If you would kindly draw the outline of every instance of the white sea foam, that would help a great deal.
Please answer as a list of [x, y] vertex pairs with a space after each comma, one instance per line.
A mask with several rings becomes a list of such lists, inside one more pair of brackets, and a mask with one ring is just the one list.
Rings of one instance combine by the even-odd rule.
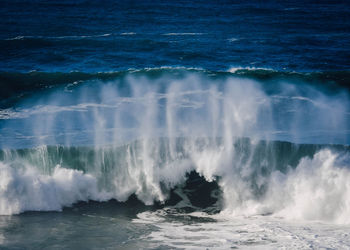
[[184, 32], [180, 33], [182, 32], [178, 33], [166, 33], [162, 35], [169, 36], [192, 36], [203, 35], [206, 33], [194, 33], [186, 32], [188, 33]]
[[16, 36], [16, 37], [5, 39], [6, 40], [21, 40], [25, 38], [27, 36]]
[[295, 169], [290, 169], [285, 175], [279, 171], [274, 171], [268, 181], [268, 189], [264, 196], [257, 198], [253, 196], [250, 190], [249, 183], [239, 180], [233, 179], [229, 173], [226, 173], [220, 182], [220, 184], [224, 192], [225, 208], [222, 213], [228, 215], [237, 216], [241, 215], [248, 216], [263, 214], [268, 214], [293, 220], [313, 220], [334, 222], [340, 224], [346, 224], [350, 223], [349, 217], [350, 211], [350, 186], [348, 182], [350, 174], [349, 156], [340, 156], [328, 150], [322, 150], [315, 155], [313, 159], [307, 157], [303, 158]]
[[88, 35], [76, 35], [58, 36], [18, 36], [11, 38], [5, 39], [11, 41], [11, 40], [15, 40], [34, 39], [72, 39], [74, 40], [77, 39], [94, 38], [111, 36], [113, 34], [109, 33], [104, 33], [106, 34]]
[[350, 223], [350, 182], [350, 173], [349, 156], [339, 156], [328, 150], [323, 150], [315, 155], [313, 159], [307, 158], [302, 159], [297, 168], [284, 175], [277, 172], [273, 174], [267, 197], [267, 203], [277, 216], [281, 216], [291, 219], [303, 219], [335, 222], [341, 224], [346, 224]]
[[136, 33], [134, 32], [123, 32], [125, 33], [121, 33], [121, 35], [126, 36], [131, 35], [129, 36], [133, 35], [136, 35]]
[[274, 71], [274, 70], [269, 68], [255, 67], [243, 67], [240, 66], [236, 67], [230, 67], [227, 71], [231, 73], [236, 73], [237, 71], [244, 70], [249, 70], [253, 71], [255, 70], [259, 70]]
[[[69, 206], [78, 201], [95, 200], [102, 201], [114, 198], [120, 201], [125, 201], [132, 194], [136, 194], [138, 198], [146, 204], [153, 204], [153, 200], [164, 201], [168, 198], [163, 188], [170, 189], [183, 183], [186, 178], [186, 174], [194, 170], [202, 175], [209, 181], [217, 180], [222, 193], [222, 216], [226, 218], [235, 218], [239, 216], [248, 216], [270, 215], [275, 217], [301, 221], [308, 220], [330, 222], [340, 224], [348, 224], [350, 211], [350, 186], [348, 182], [350, 177], [349, 154], [339, 155], [326, 149], [320, 151], [312, 158], [304, 157], [295, 169], [291, 168], [285, 173], [275, 169], [270, 176], [257, 176], [256, 184], [267, 184], [266, 192], [259, 196], [255, 195], [251, 186], [253, 179], [251, 161], [243, 166], [240, 158], [230, 157], [224, 147], [202, 149], [192, 145], [190, 141], [183, 146], [190, 158], [185, 158], [177, 152], [174, 160], [164, 161], [156, 155], [159, 150], [165, 150], [152, 141], [145, 140], [137, 144], [128, 146], [125, 155], [117, 154], [116, 159], [106, 158], [113, 161], [121, 158], [121, 165], [117, 165], [106, 174], [111, 181], [108, 191], [103, 187], [98, 187], [98, 176], [101, 170], [95, 168], [87, 169], [87, 174], [80, 171], [57, 166], [50, 171], [43, 172], [32, 166], [28, 162], [6, 151], [5, 161], [11, 163], [0, 163], [0, 214], [12, 214], [30, 210], [44, 211], [53, 210], [60, 210], [65, 206]], [[26, 157], [31, 161], [35, 161], [47, 167], [50, 160], [47, 159], [48, 151], [46, 147], [37, 148], [38, 155], [32, 154]], [[183, 206], [191, 206], [185, 195], [179, 190], [178, 195], [183, 198]], [[105, 155], [109, 152], [100, 151]]]
[[[90, 35], [82, 35], [74, 36], [76, 35], [72, 36], [63, 36], [51, 37], [47, 37], [45, 38], [52, 39], [77, 39], [92, 38], [105, 37], [113, 35], [110, 33], [104, 33], [106, 34]], [[44, 38], [43, 36], [42, 38]]]
[[[201, 213], [182, 214], [178, 212], [174, 213], [165, 209], [154, 212], [144, 212], [137, 215], [138, 218], [133, 220], [134, 223], [151, 224], [155, 229], [149, 234], [144, 237], [145, 242], [150, 242], [150, 247], [155, 248], [162, 247], [173, 248], [196, 249], [210, 248], [211, 249], [228, 249], [232, 248], [247, 249], [346, 249], [350, 247], [349, 233], [350, 227], [321, 223], [307, 222], [307, 224], [300, 222], [290, 222], [276, 218], [259, 216], [244, 217], [238, 216], [233, 219], [227, 218], [221, 214], [217, 215], [209, 215]], [[173, 219], [168, 218], [168, 213], [172, 215]]]
[[40, 174], [34, 167], [27, 166], [21, 169], [15, 168], [0, 162], [0, 215], [6, 215], [15, 214], [26, 211], [45, 211], [60, 210], [65, 206], [69, 206], [78, 201], [96, 200], [99, 201], [111, 199], [111, 196], [107, 193], [98, 191], [96, 178], [91, 175], [85, 174], [81, 171], [63, 168], [57, 165], [51, 175]]
[[235, 38], [230, 38], [226, 40], [230, 42], [235, 42], [241, 39]]

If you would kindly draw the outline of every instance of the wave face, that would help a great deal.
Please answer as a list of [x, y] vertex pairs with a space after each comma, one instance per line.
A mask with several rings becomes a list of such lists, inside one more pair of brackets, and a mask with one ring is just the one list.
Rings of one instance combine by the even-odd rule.
[[[274, 73], [268, 80], [255, 77], [268, 71], [240, 70], [247, 76], [239, 76], [239, 70], [234, 73], [221, 73], [195, 69], [183, 69], [165, 68], [119, 73], [103, 80], [91, 78], [46, 89], [28, 95], [0, 110], [0, 169], [0, 214], [15, 214], [30, 210], [60, 210], [77, 202], [90, 200], [103, 201], [114, 199], [124, 203], [133, 194], [146, 205], [160, 204], [182, 208], [199, 209], [236, 215], [270, 214], [290, 218], [333, 221], [339, 223], [347, 223], [350, 207], [348, 179], [350, 174], [349, 163], [349, 96], [347, 90], [333, 83], [318, 85], [316, 76], [311, 83], [305, 78]], [[47, 75], [43, 74], [44, 83]]]

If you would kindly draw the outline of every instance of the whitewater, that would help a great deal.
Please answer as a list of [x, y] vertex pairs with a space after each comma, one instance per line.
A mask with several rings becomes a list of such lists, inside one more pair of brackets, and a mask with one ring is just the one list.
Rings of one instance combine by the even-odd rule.
[[350, 201], [350, 60], [350, 1], [173, 1], [23, 0], [1, 0], [0, 8], [0, 249], [279, 249], [349, 249]]
[[[83, 227], [94, 224], [95, 230], [107, 230], [104, 234], [109, 245], [95, 242], [97, 248], [117, 245], [134, 248], [250, 248], [350, 248], [348, 237], [350, 206], [349, 92], [335, 83], [318, 86], [304, 77], [297, 77], [262, 69], [236, 69], [232, 72], [217, 72], [195, 69], [165, 67], [114, 73], [106, 78], [74, 79], [73, 83], [57, 84], [23, 97], [15, 104], [0, 111], [1, 144], [0, 158], [0, 245], [11, 247], [12, 233], [7, 229], [9, 224], [16, 230], [30, 230], [34, 228], [37, 212], [61, 222], [66, 227], [55, 229], [71, 228], [75, 222]], [[262, 74], [273, 74], [270, 80], [258, 78]], [[115, 231], [119, 224], [126, 232]], [[32, 244], [30, 239], [21, 238], [22, 242]], [[62, 233], [63, 240], [72, 237]], [[85, 247], [76, 241], [75, 247]], [[45, 222], [42, 230], [50, 225]], [[60, 247], [65, 245], [59, 240]]]

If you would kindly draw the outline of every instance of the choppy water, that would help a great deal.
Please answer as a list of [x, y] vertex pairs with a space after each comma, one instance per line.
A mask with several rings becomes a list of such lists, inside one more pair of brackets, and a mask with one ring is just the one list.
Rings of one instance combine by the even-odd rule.
[[0, 212], [0, 248], [8, 249], [69, 248], [85, 249], [186, 248], [194, 249], [213, 248], [290, 248], [294, 249], [325, 248], [337, 249], [349, 247], [350, 185], [350, 152], [349, 43], [350, 33], [349, 6], [348, 2], [290, 3], [248, 3], [178, 2], [77, 1], [73, 3], [62, 1], [1, 1], [0, 54]]
[[350, 38], [349, 31], [350, 27], [349, 6], [348, 1], [323, 1], [263, 2], [257, 1], [243, 2], [222, 1], [219, 3], [211, 1], [200, 1], [195, 3], [186, 1], [116, 1], [86, 1], [80, 0], [75, 2], [67, 1], [2, 1], [0, 11], [2, 17], [0, 38], [1, 56], [0, 68], [4, 71], [28, 71], [32, 70], [45, 71], [87, 71], [91, 72], [124, 70], [131, 68], [140, 68], [164, 66], [173, 66], [200, 67], [211, 70], [226, 69], [230, 67], [251, 67], [281, 69], [288, 71], [310, 71], [349, 70], [349, 53], [348, 46]]

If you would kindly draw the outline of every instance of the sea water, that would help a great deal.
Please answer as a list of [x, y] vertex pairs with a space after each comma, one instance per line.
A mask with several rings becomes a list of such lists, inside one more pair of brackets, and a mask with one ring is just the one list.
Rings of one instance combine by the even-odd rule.
[[132, 249], [153, 248], [162, 249], [245, 248], [270, 249], [349, 248], [350, 213], [350, 148], [349, 47], [350, 33], [349, 4], [345, 2], [303, 3], [215, 2], [109, 1], [2, 1], [1, 5], [0, 40], [2, 58], [0, 64], [0, 249]]

